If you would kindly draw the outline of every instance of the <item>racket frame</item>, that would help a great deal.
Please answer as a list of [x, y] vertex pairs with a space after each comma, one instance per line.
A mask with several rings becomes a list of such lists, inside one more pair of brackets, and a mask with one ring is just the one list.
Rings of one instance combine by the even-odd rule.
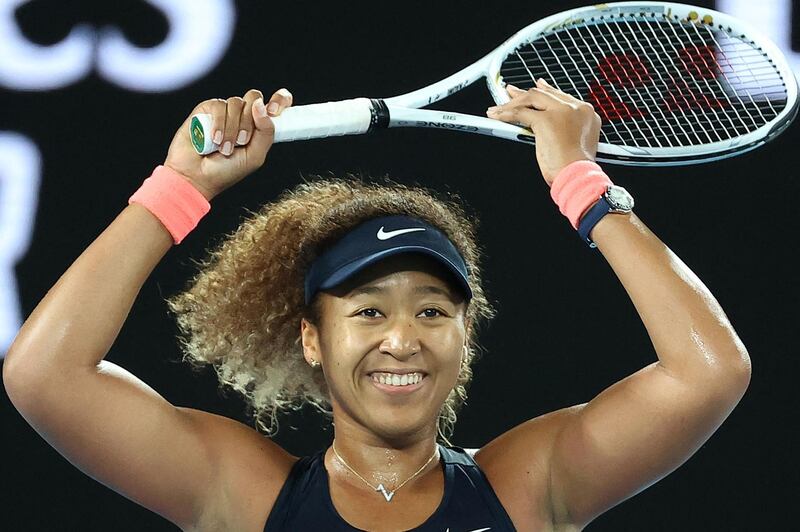
[[578, 8], [555, 14], [535, 22], [519, 31], [490, 54], [491, 58], [486, 74], [487, 84], [493, 97], [499, 105], [511, 100], [504, 88], [503, 79], [499, 73], [502, 62], [522, 44], [554, 29], [589, 18], [629, 12], [645, 12], [666, 13], [679, 20], [687, 19], [692, 11], [700, 22], [707, 15], [712, 16], [711, 26], [735, 36], [745, 36], [765, 53], [774, 63], [787, 88], [787, 105], [776, 117], [752, 132], [725, 140], [688, 147], [647, 148], [599, 142], [597, 160], [619, 164], [642, 166], [663, 166], [693, 164], [723, 159], [752, 150], [764, 144], [785, 130], [798, 113], [798, 87], [795, 75], [780, 49], [756, 28], [732, 16], [711, 9], [679, 3], [643, 1], [624, 1]]
[[[402, 95], [380, 99], [359, 98], [341, 101], [290, 107], [278, 117], [273, 117], [276, 143], [351, 134], [361, 134], [388, 127], [420, 127], [446, 129], [486, 135], [521, 142], [534, 143], [533, 133], [529, 129], [490, 118], [442, 110], [421, 109], [453, 94], [483, 77], [494, 102], [501, 105], [510, 101], [500, 70], [503, 61], [521, 45], [557, 28], [589, 18], [613, 15], [631, 11], [642, 12], [669, 13], [671, 17], [684, 20], [694, 11], [702, 21], [709, 14], [713, 20], [710, 26], [737, 36], [745, 36], [756, 46], [761, 48], [774, 63], [787, 88], [787, 105], [776, 117], [752, 132], [726, 140], [692, 146], [655, 148], [599, 143], [596, 159], [601, 162], [640, 166], [664, 166], [692, 164], [719, 160], [755, 149], [778, 135], [792, 122], [798, 111], [798, 88], [794, 73], [780, 50], [766, 37], [753, 27], [735, 18], [715, 10], [679, 3], [643, 1], [626, 1], [577, 8], [551, 15], [521, 29], [496, 48], [470, 65], [439, 81]], [[207, 132], [211, 128], [210, 115], [195, 115], [191, 125], [194, 144], [199, 153], [209, 153], [219, 148], [206, 136], [196, 135], [198, 125]]]

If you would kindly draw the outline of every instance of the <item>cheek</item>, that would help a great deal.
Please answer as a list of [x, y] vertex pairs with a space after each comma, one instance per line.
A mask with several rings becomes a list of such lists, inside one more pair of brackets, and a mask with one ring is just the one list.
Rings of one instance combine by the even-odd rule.
[[326, 368], [326, 374], [328, 379], [340, 384], [344, 379], [351, 380], [365, 351], [365, 343], [356, 336], [341, 330], [326, 337], [320, 344], [322, 355]]
[[442, 354], [441, 357], [446, 360], [447, 366], [454, 365], [458, 368], [463, 357], [463, 346], [465, 341], [465, 337], [462, 330], [454, 329], [438, 336], [431, 338], [431, 346], [435, 345], [438, 352]]
[[367, 340], [363, 334], [359, 335], [342, 327], [333, 338], [329, 345], [331, 351], [343, 365], [347, 362], [351, 363], [358, 360], [371, 345]]
[[454, 387], [460, 373], [461, 367], [462, 356], [461, 348], [454, 350], [452, 358], [449, 362], [448, 366], [447, 375], [449, 381]]
[[463, 337], [453, 336], [452, 341], [440, 342], [437, 348], [437, 366], [436, 370], [440, 377], [442, 383], [449, 387], [454, 386], [460, 373], [463, 355]]

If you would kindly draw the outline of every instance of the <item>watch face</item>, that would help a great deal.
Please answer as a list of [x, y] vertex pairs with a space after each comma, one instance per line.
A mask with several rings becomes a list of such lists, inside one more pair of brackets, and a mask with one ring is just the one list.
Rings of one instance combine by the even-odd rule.
[[622, 210], [628, 211], [632, 209], [634, 205], [633, 197], [622, 187], [613, 185], [608, 188], [606, 195], [608, 200], [612, 207]]

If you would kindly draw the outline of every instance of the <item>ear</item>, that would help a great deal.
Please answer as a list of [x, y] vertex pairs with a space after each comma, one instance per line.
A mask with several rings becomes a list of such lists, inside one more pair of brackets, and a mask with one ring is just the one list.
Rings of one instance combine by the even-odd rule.
[[320, 354], [319, 331], [317, 326], [313, 324], [305, 318], [301, 318], [301, 339], [303, 350], [305, 360], [312, 366], [312, 360], [318, 363], [322, 362]]

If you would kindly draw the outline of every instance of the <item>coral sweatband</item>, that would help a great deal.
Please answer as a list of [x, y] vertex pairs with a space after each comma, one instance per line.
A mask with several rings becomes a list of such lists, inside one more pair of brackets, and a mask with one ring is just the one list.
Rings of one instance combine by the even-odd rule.
[[182, 175], [169, 167], [158, 165], [150, 177], [144, 180], [143, 184], [129, 199], [128, 204], [137, 203], [145, 207], [158, 219], [171, 234], [175, 244], [179, 244], [189, 232], [195, 228], [202, 217], [210, 211], [210, 204], [202, 194]]
[[573, 227], [577, 230], [581, 215], [606, 192], [607, 186], [614, 184], [597, 163], [587, 160], [580, 160], [569, 164], [561, 170], [553, 182], [550, 192], [551, 197], [558, 206], [561, 213], [567, 217]]

